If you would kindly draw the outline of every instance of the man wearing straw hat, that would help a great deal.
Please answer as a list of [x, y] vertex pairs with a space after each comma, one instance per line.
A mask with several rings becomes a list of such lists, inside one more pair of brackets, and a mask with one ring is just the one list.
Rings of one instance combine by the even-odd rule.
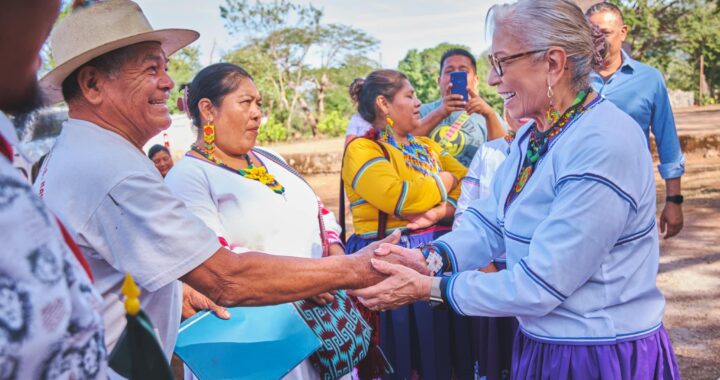
[[12, 165], [13, 152], [22, 152], [13, 125], [3, 112], [14, 114], [30, 111], [42, 104], [36, 77], [40, 62], [38, 53], [59, 11], [60, 0], [0, 1], [0, 103], [0, 203], [0, 233], [2, 244], [0, 252], [0, 379], [70, 379], [74, 378], [103, 379], [107, 378], [100, 295], [93, 288], [81, 253], [68, 234], [38, 198]]
[[111, 0], [77, 7], [56, 26], [51, 35], [51, 46], [57, 65], [41, 82], [52, 101], [66, 100], [70, 118], [45, 162], [35, 186], [38, 193], [76, 233], [78, 242], [90, 262], [98, 287], [104, 298], [107, 345], [112, 349], [124, 325], [124, 310], [117, 297], [124, 272], [130, 272], [143, 290], [141, 302], [158, 330], [158, 336], [168, 355], [172, 352], [180, 319], [181, 295], [180, 279], [222, 306], [271, 304], [301, 299], [339, 288], [355, 288], [379, 281], [383, 277], [373, 270], [369, 262], [372, 247], [359, 255], [318, 259], [303, 259], [273, 256], [255, 252], [235, 254], [221, 246], [213, 232], [194, 216], [166, 189], [161, 176], [140, 148], [153, 136], [169, 127], [171, 121], [166, 103], [174, 83], [167, 73], [167, 57], [197, 39], [198, 32], [181, 29], [153, 30], [137, 4], [128, 0]]

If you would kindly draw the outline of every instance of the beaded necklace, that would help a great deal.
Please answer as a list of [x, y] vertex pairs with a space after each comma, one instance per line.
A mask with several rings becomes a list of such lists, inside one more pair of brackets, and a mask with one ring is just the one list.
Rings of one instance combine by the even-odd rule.
[[245, 178], [257, 181], [268, 187], [274, 192], [278, 194], [284, 194], [285, 190], [283, 186], [277, 182], [272, 174], [268, 173], [264, 166], [257, 166], [252, 165], [249, 155], [245, 154], [242, 155], [248, 165], [246, 169], [235, 169], [230, 167], [212, 155], [201, 149], [194, 144], [191, 144], [191, 149], [216, 165], [239, 174]]
[[408, 134], [408, 144], [398, 144], [393, 135], [392, 130], [392, 126], [388, 125], [380, 136], [380, 140], [385, 142], [394, 147], [402, 152], [406, 165], [425, 176], [439, 173], [439, 164], [427, 146], [421, 144], [412, 136]]
[[586, 111], [588, 107], [583, 107], [582, 105], [591, 91], [590, 89], [580, 91], [568, 110], [554, 122], [550, 128], [544, 132], [537, 130], [537, 124], [533, 125], [528, 146], [521, 170], [515, 180], [513, 188], [510, 191], [505, 203], [506, 209], [510, 204], [519, 194], [524, 188], [533, 173], [538, 161], [548, 150], [550, 144], [559, 134], [564, 128], [570, 124]]

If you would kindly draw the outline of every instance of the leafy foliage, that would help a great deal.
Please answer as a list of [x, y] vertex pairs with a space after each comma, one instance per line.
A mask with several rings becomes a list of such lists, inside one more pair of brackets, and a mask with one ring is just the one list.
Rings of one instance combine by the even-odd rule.
[[171, 113], [181, 113], [177, 107], [177, 100], [181, 95], [180, 87], [184, 84], [189, 83], [201, 68], [199, 57], [199, 47], [185, 47], [170, 57], [168, 68], [168, 73], [175, 83], [175, 88], [171, 91], [168, 105]]

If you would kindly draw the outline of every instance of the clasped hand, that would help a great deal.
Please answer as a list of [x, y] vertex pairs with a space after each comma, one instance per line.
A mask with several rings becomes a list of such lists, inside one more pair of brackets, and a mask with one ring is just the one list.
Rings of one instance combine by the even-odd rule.
[[370, 260], [371, 267], [385, 278], [381, 281], [364, 289], [354, 290], [348, 293], [357, 297], [364, 305], [372, 310], [384, 310], [393, 309], [420, 300], [428, 300], [432, 278], [428, 276], [429, 272], [422, 254], [419, 249], [407, 249], [387, 242], [377, 245], [373, 252], [374, 256]]

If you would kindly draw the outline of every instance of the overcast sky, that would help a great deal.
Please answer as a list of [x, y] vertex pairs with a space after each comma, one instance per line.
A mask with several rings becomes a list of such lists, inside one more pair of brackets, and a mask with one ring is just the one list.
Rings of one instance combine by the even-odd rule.
[[[411, 48], [422, 49], [434, 46], [442, 42], [458, 43], [469, 46], [474, 54], [478, 54], [488, 47], [484, 31], [484, 18], [490, 6], [501, 1], [487, 0], [455, 0], [451, 3], [443, 1], [417, 0], [316, 0], [311, 3], [324, 10], [323, 23], [335, 23], [351, 25], [364, 31], [380, 41], [380, 48], [371, 55], [386, 68], [394, 68]], [[210, 63], [211, 55], [214, 62], [218, 61], [224, 51], [232, 48], [242, 42], [236, 37], [231, 37], [225, 29], [219, 11], [219, 6], [225, 4], [225, 0], [135, 0], [144, 10], [154, 28], [182, 27], [197, 30], [202, 35], [196, 44], [201, 48], [203, 66]], [[297, 1], [303, 3], [308, 1]]]

